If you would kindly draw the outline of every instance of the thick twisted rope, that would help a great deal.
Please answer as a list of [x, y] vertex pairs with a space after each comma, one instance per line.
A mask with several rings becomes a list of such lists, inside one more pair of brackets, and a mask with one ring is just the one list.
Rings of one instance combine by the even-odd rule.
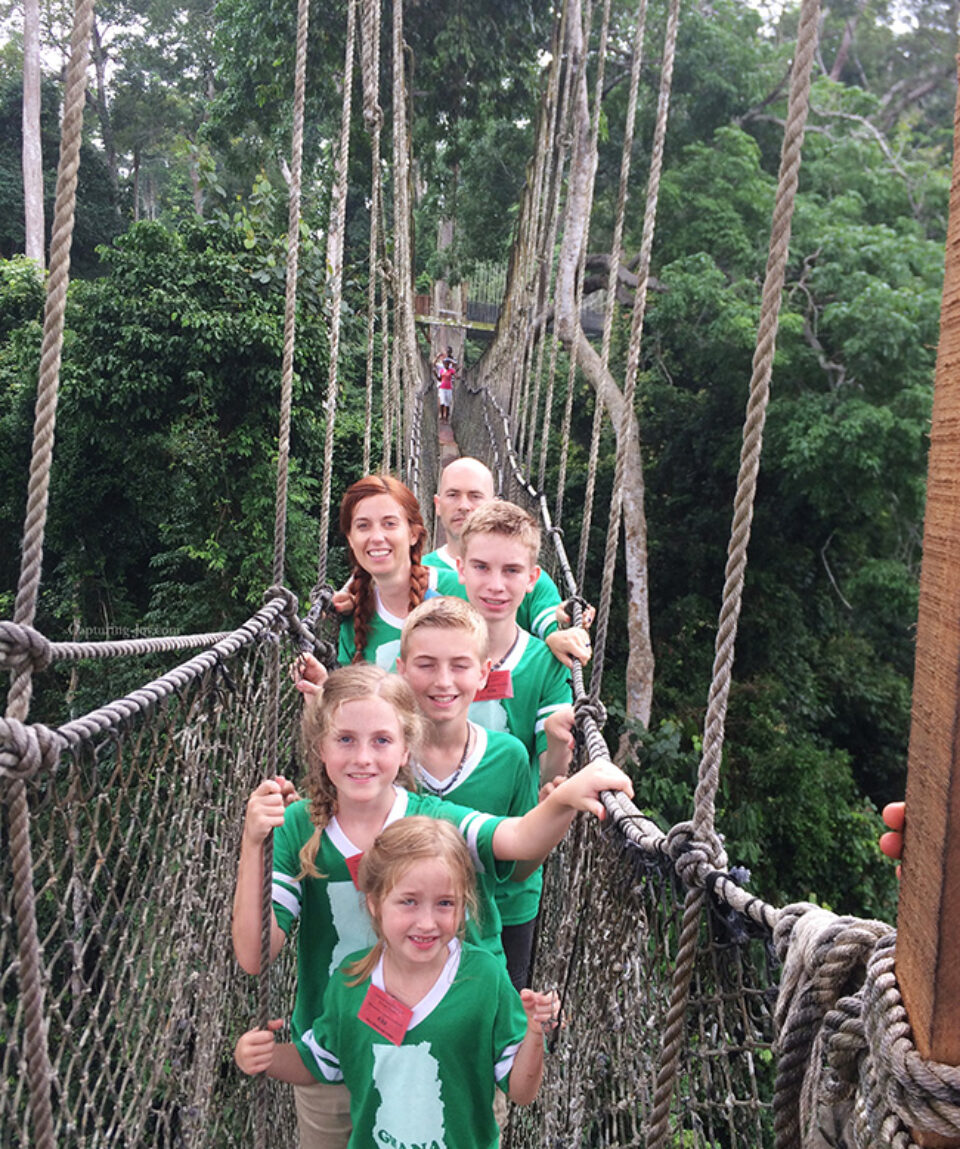
[[826, 1113], [834, 1136], [857, 1149], [913, 1149], [913, 1129], [955, 1140], [960, 1136], [960, 1068], [921, 1058], [916, 1050], [895, 974], [895, 930], [884, 923], [839, 916], [801, 902], [781, 909], [773, 938], [784, 966], [775, 1015], [778, 1031], [777, 1079], [774, 1100], [774, 1125], [777, 1149], [816, 1141]]
[[111, 658], [181, 650], [211, 645], [230, 635], [229, 631], [190, 635], [157, 637], [99, 642], [52, 642], [32, 627], [20, 625], [8, 620], [0, 620], [0, 668], [22, 673], [28, 664], [36, 671], [42, 671], [53, 662]]
[[[66, 81], [59, 162], [32, 449], [19, 581], [13, 620], [23, 627], [34, 622], [41, 572], [57, 405], [64, 322], [72, 240], [90, 37], [93, 19], [93, 0], [76, 0]], [[10, 852], [13, 866], [13, 894], [17, 923], [19, 964], [18, 979], [24, 1018], [24, 1050], [27, 1070], [34, 1141], [39, 1149], [53, 1149], [54, 1139], [50, 1086], [51, 1072], [44, 1021], [44, 1010], [30, 837], [30, 814], [23, 778], [4, 783], [9, 815]], [[28, 715], [32, 690], [32, 666], [28, 663], [12, 674], [6, 713], [7, 722], [23, 723]]]
[[317, 581], [317, 589], [327, 580], [328, 538], [331, 514], [334, 438], [339, 380], [339, 360], [345, 219], [356, 29], [356, 0], [350, 0], [348, 5], [345, 56], [344, 60], [340, 142], [336, 159], [326, 258], [328, 283], [331, 291], [331, 326], [326, 399], [324, 404], [325, 420], [324, 458], [321, 491], [321, 508]]
[[[693, 829], [697, 837], [711, 844], [718, 870], [726, 866], [726, 855], [714, 828], [715, 803], [737, 623], [739, 616], [752, 512], [775, 343], [778, 313], [789, 245], [790, 230], [810, 88], [810, 69], [816, 48], [819, 12], [819, 0], [805, 0], [801, 12], [770, 248], [744, 438], [727, 569], [702, 754], [694, 803]], [[649, 1149], [663, 1145], [667, 1132], [669, 1097], [675, 1086], [681, 1035], [672, 1015], [685, 1011], [690, 975], [678, 958], [673, 993], [648, 1140]], [[648, 272], [641, 258], [640, 283], [644, 291]], [[694, 912], [691, 898], [685, 908], [685, 926], [687, 910]]]
[[[365, 383], [366, 401], [362, 467], [364, 474], [369, 474], [372, 442], [373, 393], [378, 257], [380, 237], [379, 221], [382, 192], [382, 174], [380, 170], [381, 138], [383, 115], [379, 102], [380, 22], [380, 0], [363, 0], [360, 43], [363, 90], [363, 118], [371, 140], [371, 196], [368, 271], [367, 353]], [[385, 328], [381, 334], [386, 342]]]
[[694, 820], [700, 834], [713, 835], [714, 803], [718, 783], [737, 627], [740, 613], [748, 547], [776, 339], [780, 303], [788, 255], [791, 226], [811, 84], [810, 73], [818, 39], [819, 0], [804, 0], [800, 19], [770, 243], [743, 440], [713, 670], [695, 798]]

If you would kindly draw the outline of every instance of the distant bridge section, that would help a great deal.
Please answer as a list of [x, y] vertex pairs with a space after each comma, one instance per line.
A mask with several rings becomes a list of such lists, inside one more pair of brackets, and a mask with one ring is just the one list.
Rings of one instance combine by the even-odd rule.
[[[438, 297], [441, 293], [421, 294], [415, 295], [415, 319], [420, 324], [454, 327], [492, 333], [496, 326], [506, 289], [507, 265], [484, 264], [477, 267], [468, 279], [461, 280], [459, 290], [442, 293], [445, 297], [443, 301], [448, 304], [459, 295], [460, 308], [439, 306]], [[592, 293], [581, 309], [581, 324], [586, 335], [599, 337], [602, 333], [606, 292]]]

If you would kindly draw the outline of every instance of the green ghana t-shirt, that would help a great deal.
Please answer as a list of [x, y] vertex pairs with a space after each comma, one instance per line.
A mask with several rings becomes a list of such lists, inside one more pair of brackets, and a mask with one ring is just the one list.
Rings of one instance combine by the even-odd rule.
[[[376, 610], [371, 620], [364, 652], [364, 660], [375, 663], [389, 672], [396, 672], [396, 660], [399, 655], [401, 630], [405, 619], [391, 613], [382, 604], [379, 592], [375, 587]], [[457, 590], [463, 590], [455, 573], [431, 567], [429, 574], [429, 584], [424, 596], [425, 600], [440, 595], [457, 595]], [[350, 616], [342, 620], [339, 632], [338, 661], [341, 666], [352, 662], [356, 649], [353, 621]]]
[[[544, 722], [549, 715], [561, 707], [572, 703], [572, 693], [567, 670], [551, 653], [544, 643], [521, 629], [515, 646], [499, 669], [510, 670], [513, 698], [473, 702], [468, 710], [470, 720], [490, 730], [508, 731], [523, 743], [528, 752], [534, 787], [539, 790], [539, 758], [547, 746]], [[515, 925], [530, 921], [536, 916], [542, 889], [542, 868], [538, 869], [521, 882], [508, 882], [498, 892], [498, 905], [504, 925]]]
[[[558, 628], [556, 608], [562, 601], [559, 591], [554, 581], [546, 571], [541, 570], [541, 574], [531, 590], [524, 597], [517, 611], [517, 621], [520, 626], [542, 640]], [[455, 595], [466, 601], [466, 592], [456, 573], [456, 562], [447, 547], [443, 546], [422, 558], [423, 565], [442, 570], [451, 570], [457, 578], [457, 589], [445, 591], [441, 593]]]
[[[296, 1037], [321, 1013], [323, 994], [330, 977], [347, 955], [373, 945], [375, 938], [362, 896], [353, 883], [346, 859], [362, 853], [343, 832], [336, 817], [324, 828], [315, 865], [323, 878], [296, 878], [301, 871], [299, 852], [314, 832], [306, 799], [288, 806], [283, 824], [274, 833], [273, 908], [278, 925], [289, 936], [295, 921], [299, 920], [297, 940], [297, 985], [291, 1028]], [[497, 862], [493, 854], [493, 834], [502, 819], [427, 795], [413, 794], [395, 786], [395, 800], [384, 826], [402, 817], [419, 814], [440, 818], [453, 824], [465, 839], [477, 872], [478, 921], [467, 921], [467, 937], [504, 961], [500, 939], [501, 922], [493, 894], [496, 885], [512, 873], [513, 863]]]
[[[518, 739], [506, 732], [490, 731], [471, 723], [477, 740], [458, 776], [451, 776], [440, 783], [420, 763], [414, 763], [418, 781], [424, 790], [441, 798], [493, 814], [520, 818], [538, 803], [538, 774], [533, 770], [527, 750]], [[543, 877], [538, 872], [521, 882], [507, 881], [497, 886], [494, 895], [504, 925], [516, 924], [532, 920], [536, 916]]]
[[371, 985], [384, 990], [382, 957], [371, 977], [350, 988], [345, 970], [336, 971], [325, 996], [323, 1013], [295, 1044], [306, 1067], [317, 1080], [328, 1083], [343, 1082], [350, 1092], [352, 1131], [348, 1149], [368, 1149], [372, 1146], [415, 1149], [496, 1149], [500, 1135], [492, 1112], [496, 1085], [506, 1092], [516, 1055], [527, 1031], [526, 1017], [520, 999], [501, 964], [479, 948], [453, 940], [449, 945], [449, 957], [435, 985], [416, 1006], [400, 1045], [395, 1045], [359, 1019], [358, 1014]]

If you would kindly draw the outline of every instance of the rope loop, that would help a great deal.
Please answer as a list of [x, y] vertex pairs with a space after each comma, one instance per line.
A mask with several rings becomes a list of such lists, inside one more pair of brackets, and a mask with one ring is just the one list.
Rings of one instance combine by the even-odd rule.
[[56, 768], [65, 741], [56, 730], [40, 724], [27, 725], [14, 718], [0, 718], [0, 779], [25, 780], [35, 776], [41, 771], [51, 771]]
[[34, 671], [41, 671], [47, 668], [52, 660], [51, 644], [45, 636], [31, 626], [2, 619], [0, 623], [0, 668], [20, 673], [29, 668]]
[[869, 959], [861, 997], [865, 1036], [873, 1067], [871, 1088], [865, 1099], [867, 1120], [874, 1135], [879, 1132], [886, 1110], [892, 1106], [908, 1128], [935, 1133], [952, 1140], [960, 1136], [960, 1068], [922, 1058], [915, 1048], [912, 1032], [900, 992], [894, 968], [896, 932], [891, 931], [878, 940]]

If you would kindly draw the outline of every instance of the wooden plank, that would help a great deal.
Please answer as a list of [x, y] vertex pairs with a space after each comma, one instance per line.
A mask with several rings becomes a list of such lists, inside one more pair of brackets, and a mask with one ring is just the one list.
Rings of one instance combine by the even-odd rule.
[[[955, 114], [955, 150], [931, 438], [907, 788], [907, 816], [899, 910], [896, 971], [919, 1054], [952, 1065], [960, 1064], [960, 721], [960, 99]], [[960, 1146], [960, 1140], [915, 1133], [918, 1144], [934, 1147]]]

